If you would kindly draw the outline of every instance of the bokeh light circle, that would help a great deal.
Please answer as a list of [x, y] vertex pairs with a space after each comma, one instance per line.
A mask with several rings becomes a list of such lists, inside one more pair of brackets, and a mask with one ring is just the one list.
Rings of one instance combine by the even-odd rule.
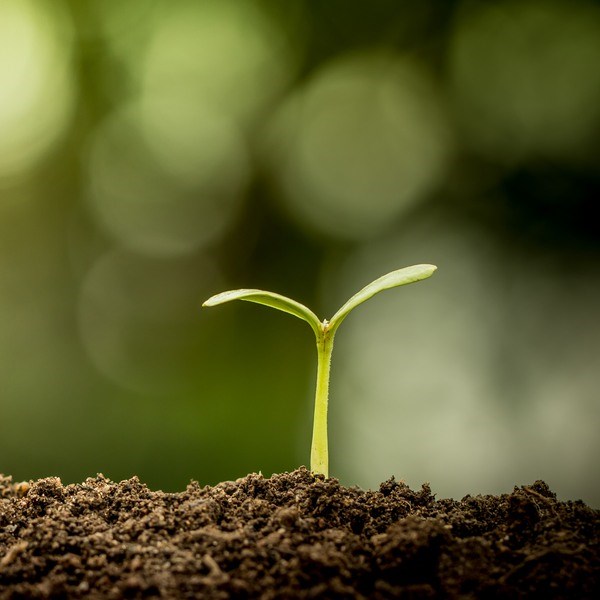
[[144, 113], [139, 104], [132, 104], [109, 116], [96, 132], [92, 141], [88, 166], [90, 182], [89, 204], [96, 219], [106, 231], [123, 245], [147, 255], [170, 256], [185, 254], [218, 240], [234, 222], [249, 175], [248, 159], [244, 140], [232, 122], [197, 106], [187, 131], [185, 118], [192, 118], [189, 112], [179, 121], [174, 117], [166, 121], [167, 126], [161, 126], [144, 119]]
[[422, 214], [402, 236], [391, 235], [362, 245], [322, 273], [323, 293], [336, 306], [376, 276], [402, 266], [422, 262], [438, 264], [438, 271], [428, 280], [379, 294], [347, 318], [337, 334], [331, 386], [330, 423], [338, 434], [332, 461], [343, 477], [344, 472], [371, 487], [393, 474], [416, 486], [431, 480], [442, 496], [461, 496], [473, 490], [496, 490], [549, 474], [563, 482], [565, 494], [582, 487], [595, 494], [588, 475], [596, 463], [600, 443], [595, 426], [600, 410], [596, 397], [600, 350], [600, 325], [596, 317], [600, 291], [591, 256], [569, 265], [537, 251], [524, 254], [522, 248], [511, 248], [494, 232], [473, 229], [470, 223], [446, 212]]
[[443, 109], [429, 77], [421, 67], [407, 58], [375, 55], [359, 55], [345, 57], [326, 66], [311, 79], [305, 89], [289, 100], [272, 124], [266, 144], [266, 153], [281, 187], [288, 210], [303, 224], [336, 237], [360, 239], [375, 235], [419, 202], [438, 185], [446, 167], [450, 149], [450, 135]]
[[191, 1], [176, 3], [167, 3], [157, 12], [154, 33], [149, 42], [141, 84], [143, 93], [167, 101], [185, 98], [207, 105], [243, 122], [251, 120], [290, 79], [293, 72], [289, 48], [281, 31], [277, 29], [257, 3], [237, 0], [206, 0], [202, 2]]
[[186, 368], [190, 345], [197, 344], [200, 333], [197, 328], [200, 299], [206, 296], [219, 280], [219, 272], [209, 259], [188, 260], [145, 257], [122, 250], [112, 250], [97, 259], [83, 279], [78, 304], [78, 320], [81, 339], [88, 356], [95, 367], [109, 380], [127, 389], [149, 395], [162, 395], [179, 390], [186, 381]]
[[0, 178], [18, 176], [36, 165], [65, 130], [71, 116], [74, 102], [71, 59], [72, 29], [68, 20], [61, 10], [61, 4], [38, 3], [25, 0], [4, 0], [0, 6]]

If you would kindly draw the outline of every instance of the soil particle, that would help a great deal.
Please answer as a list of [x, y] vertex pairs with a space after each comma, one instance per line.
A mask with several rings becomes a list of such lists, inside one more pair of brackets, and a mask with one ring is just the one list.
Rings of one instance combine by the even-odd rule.
[[324, 479], [303, 469], [266, 478], [254, 473], [238, 480], [200, 488], [194, 481], [181, 493], [152, 492], [135, 477], [115, 484], [101, 475], [79, 484], [63, 486], [57, 477], [20, 484], [0, 475], [0, 599], [83, 598], [210, 598], [375, 598], [487, 598], [600, 598], [600, 513], [579, 502], [560, 502], [541, 480], [500, 496], [466, 496], [462, 501], [436, 500], [426, 484], [417, 492], [391, 478], [373, 492], [341, 486], [336, 479]]

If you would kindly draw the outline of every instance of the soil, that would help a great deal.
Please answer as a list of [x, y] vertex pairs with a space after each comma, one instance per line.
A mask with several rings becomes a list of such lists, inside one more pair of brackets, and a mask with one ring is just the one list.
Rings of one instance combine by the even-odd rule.
[[374, 491], [343, 487], [336, 479], [324, 479], [304, 469], [267, 478], [255, 473], [233, 482], [203, 487], [193, 481], [181, 494], [150, 490], [136, 478], [115, 483], [100, 475], [83, 483], [63, 486], [57, 477], [20, 484], [0, 475], [0, 600], [23, 598], [376, 598], [600, 598], [600, 513], [579, 502], [560, 502], [541, 480], [500, 496], [468, 496], [459, 501], [435, 498], [426, 484], [418, 492], [391, 478]]

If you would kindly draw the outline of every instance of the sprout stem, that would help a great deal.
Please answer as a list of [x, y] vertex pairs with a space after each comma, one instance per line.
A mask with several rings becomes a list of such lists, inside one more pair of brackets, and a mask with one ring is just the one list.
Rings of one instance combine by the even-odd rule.
[[328, 398], [330, 367], [334, 338], [334, 333], [326, 321], [321, 324], [321, 330], [317, 336], [317, 346], [318, 360], [316, 390], [314, 411], [313, 434], [311, 449], [311, 471], [328, 477], [328, 439], [327, 426]]

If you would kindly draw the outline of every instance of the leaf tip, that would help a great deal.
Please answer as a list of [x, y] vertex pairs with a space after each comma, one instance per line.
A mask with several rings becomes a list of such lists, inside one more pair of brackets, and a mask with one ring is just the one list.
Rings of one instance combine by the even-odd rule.
[[222, 296], [222, 294], [218, 294], [212, 296], [203, 302], [201, 306], [204, 308], [206, 307], [210, 307], [214, 306], [219, 303], [220, 296]]
[[425, 279], [429, 277], [437, 270], [437, 266], [432, 264], [419, 264], [421, 265], [416, 265], [415, 269], [418, 269], [419, 275], [419, 279]]

